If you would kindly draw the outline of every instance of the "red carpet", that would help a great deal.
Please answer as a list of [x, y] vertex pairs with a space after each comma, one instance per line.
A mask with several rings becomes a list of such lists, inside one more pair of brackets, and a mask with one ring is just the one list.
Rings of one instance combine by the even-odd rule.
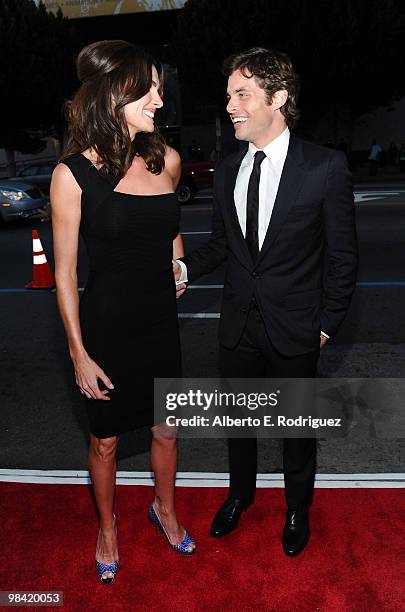
[[187, 559], [172, 551], [163, 537], [147, 520], [146, 510], [154, 492], [150, 487], [118, 486], [116, 508], [120, 521], [120, 568], [113, 586], [105, 586], [97, 581], [93, 562], [97, 531], [97, 524], [88, 487], [78, 485], [41, 485], [0, 483], [2, 528], [0, 532], [0, 590], [64, 590], [64, 611], [145, 611], [176, 610], [311, 612], [405, 611], [405, 582], [404, 491], [400, 489], [316, 489], [312, 515], [312, 536], [309, 547], [297, 558], [287, 558], [282, 552], [280, 540], [284, 519], [283, 491], [279, 489], [258, 490], [256, 504], [242, 517], [241, 528], [225, 539], [215, 540], [207, 535], [211, 518], [226, 493], [225, 489], [177, 489], [178, 516], [197, 541], [199, 554]]

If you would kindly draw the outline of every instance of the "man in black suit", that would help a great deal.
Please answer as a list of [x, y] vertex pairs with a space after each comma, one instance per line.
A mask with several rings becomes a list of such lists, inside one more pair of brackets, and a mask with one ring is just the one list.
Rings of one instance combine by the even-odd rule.
[[[236, 139], [249, 142], [245, 149], [224, 159], [215, 171], [213, 225], [211, 238], [206, 245], [173, 264], [176, 281], [190, 281], [213, 270], [227, 258], [227, 265], [219, 330], [221, 376], [229, 377], [315, 378], [320, 349], [330, 337], [334, 337], [346, 314], [355, 285], [357, 262], [357, 248], [351, 178], [343, 154], [302, 140], [289, 132], [298, 118], [297, 100], [299, 83], [289, 58], [281, 52], [257, 48], [229, 57], [224, 64], [224, 73], [228, 76], [227, 111], [234, 125]], [[310, 533], [308, 511], [313, 495], [316, 452], [315, 439], [290, 438], [283, 441], [283, 460], [287, 514], [282, 540], [284, 552], [290, 556], [298, 555], [308, 542]], [[257, 469], [257, 439], [229, 439], [230, 494], [216, 515], [211, 527], [211, 536], [224, 536], [237, 527], [240, 516], [254, 500]], [[185, 284], [178, 284], [179, 295], [185, 290]]]

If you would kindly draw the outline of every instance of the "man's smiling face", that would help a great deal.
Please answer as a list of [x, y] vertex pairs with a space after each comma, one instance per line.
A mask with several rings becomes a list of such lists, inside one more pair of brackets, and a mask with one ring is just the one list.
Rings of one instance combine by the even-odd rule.
[[251, 142], [258, 148], [262, 148], [266, 145], [285, 128], [285, 121], [279, 110], [281, 105], [277, 99], [278, 91], [270, 105], [267, 100], [265, 90], [259, 85], [254, 77], [248, 77], [243, 75], [240, 70], [236, 70], [228, 78], [227, 98], [228, 102], [226, 109], [233, 123], [235, 130], [235, 137], [239, 140]]

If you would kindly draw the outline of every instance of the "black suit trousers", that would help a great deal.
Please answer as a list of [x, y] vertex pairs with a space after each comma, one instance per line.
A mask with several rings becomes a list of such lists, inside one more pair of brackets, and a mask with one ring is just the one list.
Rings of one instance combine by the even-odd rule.
[[[259, 378], [263, 377], [286, 378], [315, 378], [320, 349], [294, 357], [283, 357], [273, 346], [268, 337], [262, 317], [254, 300], [250, 308], [245, 328], [239, 344], [233, 350], [220, 345], [220, 372], [223, 377]], [[283, 464], [285, 484], [285, 495], [288, 508], [292, 509], [311, 505], [313, 494], [316, 460], [316, 438], [285, 438], [283, 442]], [[229, 448], [230, 492], [233, 497], [252, 502], [255, 496], [257, 469], [257, 438], [230, 438], [228, 442]]]

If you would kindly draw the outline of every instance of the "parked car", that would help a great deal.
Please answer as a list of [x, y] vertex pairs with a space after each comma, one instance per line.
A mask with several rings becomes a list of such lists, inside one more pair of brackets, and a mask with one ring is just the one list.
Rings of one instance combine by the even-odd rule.
[[38, 187], [20, 179], [0, 179], [0, 223], [10, 221], [14, 219], [24, 219], [34, 215], [43, 211], [47, 208], [49, 202]]
[[10, 180], [23, 180], [39, 188], [44, 194], [49, 195], [51, 179], [53, 171], [56, 166], [56, 162], [37, 162], [28, 165], [18, 172], [18, 176]]
[[182, 162], [182, 173], [176, 193], [180, 204], [190, 204], [193, 200], [195, 195], [198, 190], [212, 187], [215, 166], [215, 162], [209, 161], [190, 160]]
[[[215, 164], [213, 161], [189, 160], [182, 163], [182, 173], [176, 193], [180, 204], [191, 204], [195, 195], [198, 190], [212, 187]], [[49, 194], [52, 173], [57, 163], [49, 162], [39, 162], [25, 166], [19, 173], [18, 177], [11, 179], [17, 181], [22, 179], [36, 186], [47, 195]]]

